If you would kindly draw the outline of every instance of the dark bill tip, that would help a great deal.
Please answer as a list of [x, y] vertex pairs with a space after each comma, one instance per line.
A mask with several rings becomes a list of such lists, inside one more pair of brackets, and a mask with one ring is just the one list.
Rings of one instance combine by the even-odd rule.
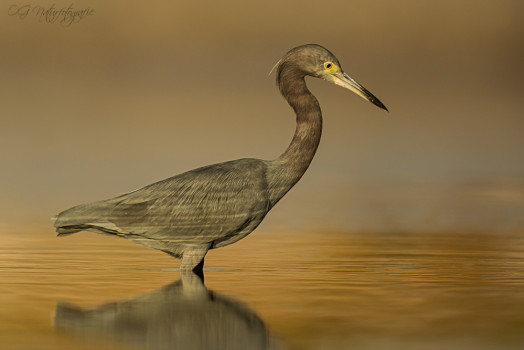
[[377, 98], [373, 97], [373, 99], [369, 101], [371, 102], [378, 107], [388, 112], [389, 112], [389, 111], [385, 105], [379, 100]]
[[361, 90], [364, 96], [363, 97], [376, 106], [388, 112], [390, 112], [389, 111], [385, 105], [377, 98], [370, 92], [366, 89], [360, 85], [357, 86], [361, 89]]

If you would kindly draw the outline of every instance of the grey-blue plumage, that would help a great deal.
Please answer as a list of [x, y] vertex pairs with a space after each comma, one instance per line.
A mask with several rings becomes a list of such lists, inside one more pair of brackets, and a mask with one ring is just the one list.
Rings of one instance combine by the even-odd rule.
[[327, 80], [351, 90], [381, 108], [387, 109], [379, 100], [343, 72], [336, 57], [326, 49], [318, 45], [311, 44], [297, 47], [288, 52], [277, 64], [277, 83], [281, 93], [296, 113], [297, 127], [290, 145], [281, 156], [273, 160], [241, 159], [199, 168], [144, 187], [140, 189], [111, 199], [76, 206], [57, 215], [55, 219], [55, 226], [59, 236], [74, 233], [82, 230], [115, 235], [130, 239], [145, 246], [161, 250], [182, 260], [181, 271], [198, 271], [202, 269], [204, 257], [208, 250], [234, 243], [254, 230], [261, 222], [272, 207], [287, 193], [306, 171], [316, 151], [320, 140], [322, 125], [321, 111], [318, 102], [308, 89], [304, 79], [307, 75]]

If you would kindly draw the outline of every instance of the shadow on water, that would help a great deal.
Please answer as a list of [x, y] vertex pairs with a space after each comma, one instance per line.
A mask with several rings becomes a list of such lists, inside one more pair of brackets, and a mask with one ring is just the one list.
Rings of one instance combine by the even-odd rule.
[[138, 348], [151, 349], [256, 349], [284, 349], [271, 335], [262, 319], [242, 302], [209, 290], [203, 282], [203, 278], [194, 274], [185, 274], [178, 280], [159, 289], [129, 300], [104, 304], [88, 309], [83, 309], [75, 305], [59, 302], [56, 307], [55, 318], [55, 326], [59, 329], [87, 339], [95, 337], [108, 339], [131, 344]]

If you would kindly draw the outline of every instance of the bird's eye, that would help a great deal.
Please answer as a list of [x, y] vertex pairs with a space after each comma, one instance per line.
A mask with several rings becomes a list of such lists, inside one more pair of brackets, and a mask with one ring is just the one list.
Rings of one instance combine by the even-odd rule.
[[326, 62], [324, 65], [325, 69], [331, 69], [333, 67], [333, 63], [329, 62]]

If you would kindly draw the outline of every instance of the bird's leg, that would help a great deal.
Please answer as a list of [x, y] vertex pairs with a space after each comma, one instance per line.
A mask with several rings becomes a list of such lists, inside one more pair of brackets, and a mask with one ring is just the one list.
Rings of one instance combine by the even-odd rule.
[[191, 272], [189, 273], [181, 273], [182, 291], [186, 296], [193, 296], [191, 297], [206, 295], [208, 292], [203, 280], [203, 275], [196, 273]]
[[208, 246], [200, 246], [198, 247], [193, 247], [184, 251], [182, 255], [180, 270], [182, 274], [193, 273], [203, 277], [203, 272], [204, 258], [209, 248]]

